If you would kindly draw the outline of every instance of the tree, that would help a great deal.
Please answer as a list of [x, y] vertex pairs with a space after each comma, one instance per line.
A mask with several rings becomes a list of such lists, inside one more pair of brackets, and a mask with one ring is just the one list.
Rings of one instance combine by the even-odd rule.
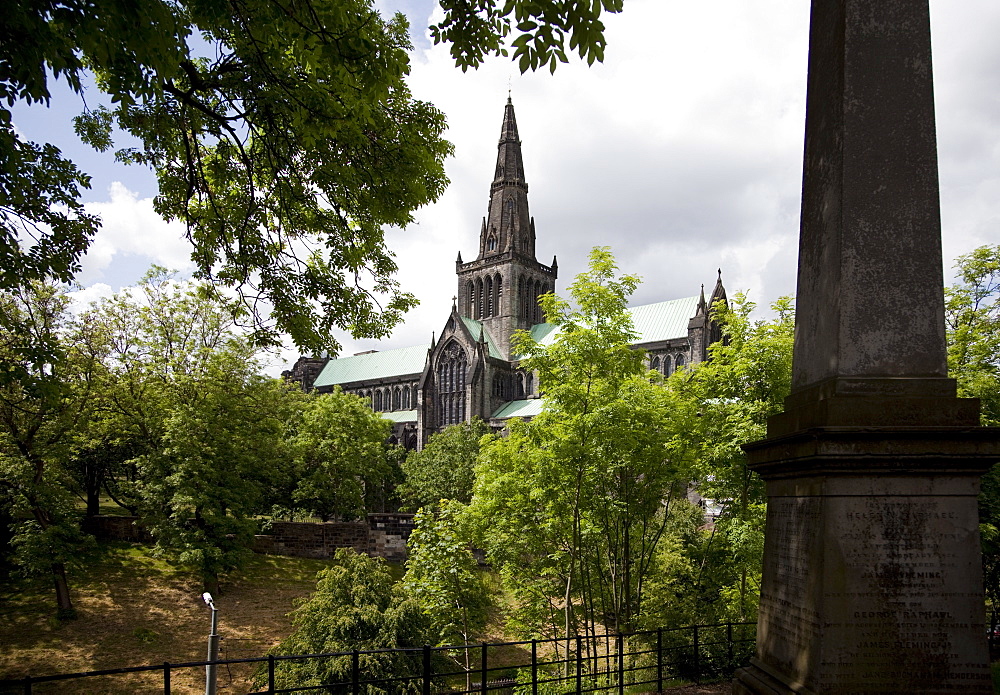
[[326, 521], [332, 518], [354, 519], [363, 517], [368, 510], [365, 494], [382, 489], [384, 480], [391, 475], [385, 443], [391, 432], [391, 423], [372, 410], [362, 397], [341, 392], [339, 387], [332, 393], [313, 397], [306, 406], [289, 447], [296, 471], [296, 485], [292, 498], [297, 507]]
[[[275, 679], [277, 688], [314, 688], [350, 682], [352, 671], [351, 651], [411, 648], [426, 644], [429, 625], [417, 603], [408, 597], [400, 584], [394, 581], [385, 560], [357, 554], [350, 549], [338, 549], [330, 567], [318, 573], [316, 591], [292, 612], [294, 632], [272, 651], [276, 655], [323, 654], [349, 652], [345, 656], [323, 659], [283, 660], [276, 662]], [[420, 681], [412, 677], [420, 672], [420, 654], [389, 653], [359, 654], [358, 665], [366, 680], [410, 678], [402, 682], [376, 683], [368, 686], [369, 691], [391, 693], [420, 692]]]
[[449, 426], [430, 437], [422, 450], [409, 452], [403, 466], [405, 480], [399, 489], [399, 494], [409, 509], [414, 510], [427, 505], [433, 505], [443, 499], [449, 499], [468, 504], [472, 494], [475, 464], [480, 450], [480, 441], [483, 436], [491, 433], [489, 426], [480, 419], [476, 418], [471, 421]]
[[[731, 306], [719, 304], [712, 308], [712, 318], [721, 326], [722, 340], [710, 346], [710, 359], [674, 375], [666, 382], [672, 401], [672, 428], [680, 449], [685, 452], [698, 493], [721, 505], [721, 512], [710, 537], [710, 544], [704, 548], [695, 592], [702, 592], [701, 582], [713, 582], [734, 570], [737, 581], [735, 587], [721, 587], [713, 593], [729, 598], [718, 609], [718, 619], [750, 619], [756, 614], [766, 505], [763, 481], [749, 469], [741, 445], [764, 438], [767, 418], [784, 410], [784, 399], [790, 392], [794, 319], [791, 298], [780, 298], [772, 307], [776, 318], [751, 320], [756, 305], [738, 293]], [[734, 568], [712, 567], [709, 563], [711, 557], [731, 562]], [[709, 546], [723, 544], [729, 553], [718, 554]]]
[[958, 380], [959, 396], [980, 398], [982, 405], [981, 421], [983, 425], [1000, 425], [1000, 245], [978, 247], [971, 253], [957, 258], [955, 266], [958, 271], [959, 282], [945, 289], [949, 374]]
[[238, 333], [232, 315], [199, 283], [181, 283], [163, 269], [152, 269], [141, 286], [104, 301], [87, 314], [84, 321], [105, 337], [108, 346], [104, 376], [99, 393], [99, 413], [89, 435], [97, 442], [112, 442], [126, 448], [133, 456], [117, 468], [118, 478], [111, 487], [136, 508], [161, 550], [199, 573], [209, 590], [216, 591], [219, 575], [238, 566], [248, 554], [257, 515], [264, 509], [266, 494], [290, 457], [285, 446], [292, 425], [300, 415], [307, 397], [277, 380], [261, 376], [255, 349]]
[[[94, 385], [101, 371], [102, 340], [85, 324], [75, 322], [67, 310], [69, 300], [61, 289], [35, 281], [25, 286], [0, 293], [0, 314], [9, 319], [2, 326], [18, 325], [23, 332], [0, 329], [0, 361], [6, 369], [8, 378], [0, 383], [0, 490], [4, 490], [7, 512], [14, 520], [12, 542], [15, 562], [26, 573], [51, 575], [54, 583], [58, 618], [75, 617], [65, 569], [86, 542], [79, 528], [78, 513], [68, 487], [68, 465], [72, 459], [79, 430], [85, 425], [94, 407]], [[57, 353], [48, 360], [33, 349], [38, 343], [55, 347]]]
[[[445, 117], [431, 105], [412, 99], [404, 81], [409, 70], [407, 28], [402, 14], [385, 22], [366, 0], [249, 1], [235, 4], [223, 1], [57, 2], [16, 0], [5, 5], [0, 60], [0, 153], [3, 215], [0, 219], [0, 289], [19, 287], [31, 279], [72, 280], [100, 220], [84, 213], [78, 195], [91, 181], [53, 146], [25, 141], [13, 128], [9, 105], [50, 101], [49, 80], [62, 79], [81, 96], [88, 72], [113, 106], [86, 106], [74, 123], [79, 137], [100, 151], [112, 149], [115, 126], [140, 139], [141, 147], [116, 151], [118, 160], [153, 167], [160, 183], [155, 209], [166, 218], [185, 221], [198, 276], [237, 294], [255, 327], [255, 343], [274, 345], [285, 332], [305, 351], [338, 350], [330, 329], [335, 326], [359, 336], [383, 337], [416, 300], [391, 278], [396, 266], [383, 240], [382, 225], [408, 225], [416, 208], [438, 198], [446, 184], [442, 161], [452, 148], [442, 138]], [[256, 314], [262, 304], [272, 317]]]
[[[643, 353], [630, 347], [635, 337], [626, 303], [639, 281], [633, 276], [615, 277], [616, 265], [607, 247], [592, 250], [589, 270], [578, 276], [569, 291], [578, 309], [551, 294], [541, 299], [547, 320], [560, 328], [556, 340], [543, 346], [522, 331], [514, 340], [524, 368], [538, 372], [545, 410], [529, 422], [511, 422], [509, 435], [485, 444], [477, 469], [472, 511], [481, 522], [480, 540], [492, 560], [508, 579], [519, 582], [521, 591], [548, 595], [563, 609], [563, 630], [567, 636], [580, 626], [596, 634], [598, 622], [609, 621], [615, 630], [629, 630], [640, 612], [649, 571], [666, 523], [665, 505], [682, 491], [685, 481], [672, 460], [665, 392], [643, 367]], [[544, 578], [550, 585], [546, 591], [533, 578]]]

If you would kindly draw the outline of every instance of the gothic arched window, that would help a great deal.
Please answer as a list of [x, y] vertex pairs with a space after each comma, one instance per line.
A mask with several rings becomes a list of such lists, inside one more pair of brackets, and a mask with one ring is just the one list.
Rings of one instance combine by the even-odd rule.
[[490, 317], [494, 315], [495, 299], [494, 288], [494, 284], [492, 276], [487, 276], [485, 283], [486, 303], [484, 317]]
[[395, 411], [400, 409], [400, 390], [398, 386], [393, 389], [392, 400], [392, 410]]
[[676, 358], [675, 369], [679, 369], [680, 367], [684, 366], [685, 362], [685, 359], [683, 355], [679, 354], [678, 354]]
[[527, 311], [525, 281], [522, 275], [518, 280], [517, 286], [518, 306], [518, 318], [522, 319], [527, 318]]
[[401, 408], [404, 410], [410, 410], [410, 386], [403, 386], [401, 393]]
[[483, 281], [480, 277], [476, 282], [476, 312], [473, 318], [478, 319], [482, 318], [485, 307], [483, 302], [484, 298], [484, 292]]
[[492, 233], [488, 236], [486, 247], [487, 251], [496, 251], [497, 247], [497, 237]]
[[660, 371], [660, 358], [654, 355], [650, 361], [650, 369], [656, 371]]
[[382, 410], [383, 403], [382, 392], [380, 389], [376, 389], [374, 395], [374, 405], [373, 409], [377, 412], [383, 411]]
[[471, 317], [475, 316], [476, 299], [475, 292], [475, 287], [473, 282], [469, 281], [467, 284], [466, 293], [466, 316]]
[[464, 350], [457, 342], [452, 341], [441, 351], [437, 368], [437, 386], [439, 425], [448, 425], [465, 421], [465, 377], [467, 369], [467, 360]]

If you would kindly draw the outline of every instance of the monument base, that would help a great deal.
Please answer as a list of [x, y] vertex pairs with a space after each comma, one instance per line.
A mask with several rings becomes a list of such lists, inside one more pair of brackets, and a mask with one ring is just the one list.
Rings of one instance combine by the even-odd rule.
[[855, 693], [993, 693], [988, 664], [977, 507], [980, 475], [997, 456], [997, 431], [986, 428], [873, 428], [818, 428], [745, 446], [752, 466], [767, 482], [768, 504], [756, 660], [738, 673], [733, 692], [748, 695]]

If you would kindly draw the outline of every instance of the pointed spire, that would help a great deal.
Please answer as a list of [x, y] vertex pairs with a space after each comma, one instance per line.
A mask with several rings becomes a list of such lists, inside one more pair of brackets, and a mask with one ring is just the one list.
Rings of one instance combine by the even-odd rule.
[[485, 335], [485, 331], [484, 327], [482, 323], [480, 323], [480, 332], [479, 337], [478, 339], [479, 343], [484, 344], [486, 343]]
[[432, 331], [432, 336], [430, 344], [430, 351], [434, 351], [433, 350], [436, 344], [435, 332]]
[[557, 258], [554, 254], [551, 266], [552, 270], [554, 271], [558, 269]]
[[457, 257], [456, 263], [460, 265], [464, 262], [463, 261], [461, 251], [459, 251]]
[[490, 188], [490, 200], [488, 214], [481, 231], [480, 258], [510, 252], [534, 258], [534, 234], [527, 199], [528, 187], [525, 181], [520, 140], [512, 101], [508, 98], [502, 122], [494, 180]]
[[[457, 297], [453, 295], [452, 300], [452, 313], [457, 313]], [[461, 262], [460, 258], [458, 262]]]

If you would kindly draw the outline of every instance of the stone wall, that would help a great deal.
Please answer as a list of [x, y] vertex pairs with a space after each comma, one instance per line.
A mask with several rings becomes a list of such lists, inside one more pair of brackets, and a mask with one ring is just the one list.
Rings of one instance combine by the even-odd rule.
[[[412, 514], [379, 513], [368, 515], [367, 522], [271, 522], [271, 534], [255, 536], [252, 548], [256, 553], [313, 558], [329, 558], [337, 548], [352, 548], [356, 551], [395, 562], [402, 562], [407, 558], [406, 543], [414, 526]], [[85, 531], [101, 539], [148, 542], [152, 540], [148, 532], [139, 525], [136, 517], [118, 516], [98, 516], [87, 519], [84, 524]]]

